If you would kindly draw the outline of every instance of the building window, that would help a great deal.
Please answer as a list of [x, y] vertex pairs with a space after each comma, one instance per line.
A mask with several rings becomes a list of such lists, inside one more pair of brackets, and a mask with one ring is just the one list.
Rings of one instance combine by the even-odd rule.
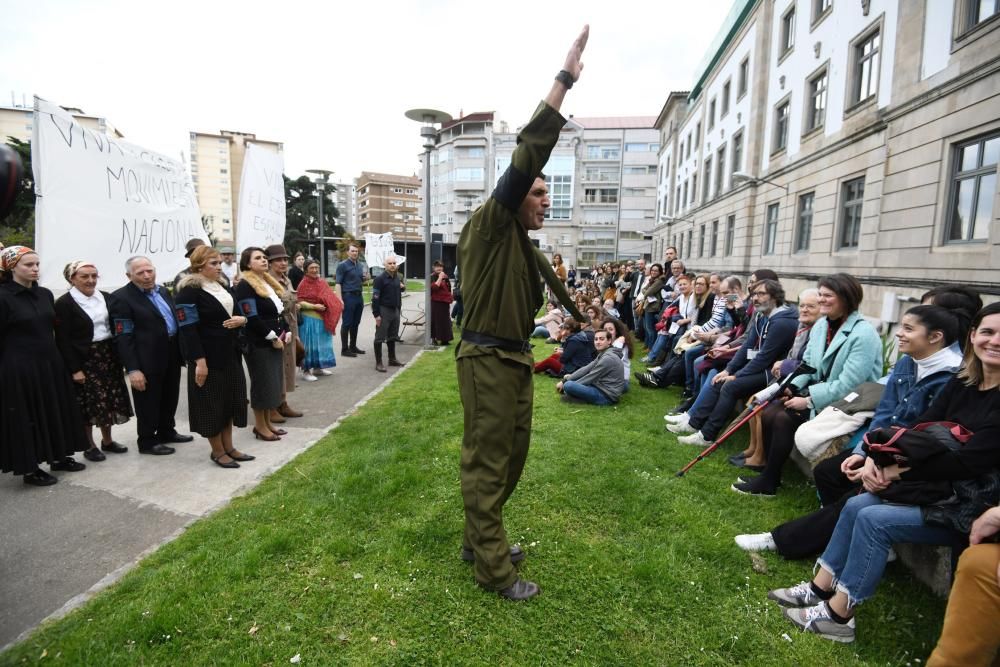
[[989, 226], [993, 216], [993, 205], [997, 192], [997, 167], [1000, 160], [1000, 134], [996, 134], [956, 146], [953, 159], [954, 167], [950, 190], [950, 213], [947, 225], [946, 242], [978, 241], [987, 239]]
[[781, 17], [780, 39], [779, 46], [779, 62], [794, 48], [795, 26], [795, 6], [794, 2]]
[[865, 179], [861, 177], [845, 182], [842, 187], [841, 224], [841, 232], [839, 240], [839, 249], [858, 248], [859, 243]]
[[690, 203], [693, 205], [697, 198], [697, 190], [698, 192], [697, 184], [697, 180], [698, 176], [697, 173], [692, 174], [691, 189], [690, 193], [691, 197]]
[[787, 146], [788, 132], [790, 109], [790, 100], [781, 103], [775, 108], [774, 127], [774, 137], [773, 141], [772, 152], [778, 152], [784, 150]]
[[704, 168], [702, 201], [706, 202], [709, 200], [712, 171], [712, 158], [707, 156], [704, 160]]
[[699, 121], [696, 125], [695, 134], [694, 136], [695, 148], [698, 148], [700, 144], [701, 132], [701, 122]]
[[703, 258], [705, 249], [705, 238], [706, 228], [705, 224], [701, 224], [699, 231], [699, 245], [698, 256]]
[[810, 102], [807, 112], [806, 127], [807, 132], [820, 128], [824, 125], [827, 102], [827, 95], [828, 77], [826, 67], [823, 70], [811, 78], [808, 83], [808, 91]]
[[862, 103], [876, 95], [878, 86], [880, 59], [880, 30], [876, 28], [856, 41], [852, 50], [852, 80], [850, 88], [850, 103], [853, 105]]
[[590, 204], [612, 204], [618, 202], [618, 188], [585, 188], [584, 193], [584, 202]]
[[717, 253], [718, 244], [719, 224], [719, 220], [713, 220], [711, 230], [710, 253], [710, 257], [715, 257]]
[[734, 135], [731, 143], [732, 147], [731, 165], [730, 174], [741, 169], [742, 162], [743, 140], [743, 132], [741, 131]]
[[726, 147], [723, 145], [717, 150], [717, 166], [715, 174], [715, 196], [718, 197], [723, 193], [725, 184], [724, 174], [725, 170]]
[[738, 73], [737, 94], [737, 99], [742, 98], [746, 93], [748, 88], [749, 70], [749, 55], [740, 62]]
[[546, 181], [549, 185], [549, 194], [551, 203], [550, 207], [546, 212], [546, 219], [559, 220], [566, 220], [570, 219], [572, 210], [572, 176], [567, 174], [555, 174], [547, 177]]
[[713, 128], [715, 123], [716, 99], [713, 97], [708, 106], [708, 113], [707, 126], [710, 131]]
[[778, 203], [768, 205], [764, 234], [762, 253], [764, 255], [774, 254], [778, 223], [779, 207]]
[[970, 30], [979, 24], [999, 14], [1000, 14], [1000, 0], [964, 0], [966, 4], [966, 29]]
[[683, 204], [683, 200], [681, 197], [681, 187], [679, 184], [676, 188], [676, 195], [674, 201], [671, 202], [671, 214], [675, 213], [675, 210], [679, 212], [681, 207]]
[[392, 193], [398, 194], [402, 194], [403, 193], [403, 189], [399, 187], [392, 187], [391, 189]]
[[724, 83], [721, 95], [721, 104], [720, 119], [724, 117], [728, 114], [730, 105], [731, 79]]
[[687, 139], [686, 152], [686, 158], [690, 158], [691, 154], [692, 142], [692, 136], [690, 132]]
[[814, 193], [808, 193], [800, 196], [799, 201], [795, 246], [795, 252], [808, 252], [811, 239], [811, 232], [813, 216]]
[[724, 248], [724, 252], [725, 256], [731, 256], [733, 253], [735, 230], [735, 215], [730, 215], [727, 219]]
[[693, 252], [693, 230], [689, 229], [686, 235], [686, 245], [689, 254]]
[[812, 12], [811, 23], [813, 26], [826, 16], [832, 7], [832, 0], [812, 0]]
[[649, 144], [645, 143], [625, 143], [625, 152], [647, 152], [649, 149]]
[[687, 207], [688, 203], [689, 203], [688, 196], [689, 189], [688, 185], [688, 180], [685, 180], [683, 184], [683, 197], [681, 201], [682, 206]]
[[621, 150], [620, 146], [614, 145], [589, 145], [587, 155], [588, 159], [597, 159], [608, 160], [613, 159], [615, 160], [620, 159]]

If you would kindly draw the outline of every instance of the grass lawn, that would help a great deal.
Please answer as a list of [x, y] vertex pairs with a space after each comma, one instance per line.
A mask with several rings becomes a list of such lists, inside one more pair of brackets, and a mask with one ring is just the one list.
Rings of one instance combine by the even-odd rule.
[[154, 553], [116, 585], [64, 619], [48, 625], [0, 657], [0, 663], [209, 665], [214, 664], [286, 665], [298, 654], [303, 665], [356, 664], [611, 665], [905, 665], [926, 659], [939, 634], [945, 604], [894, 564], [874, 599], [859, 608], [857, 642], [846, 646], [798, 633], [765, 598], [767, 590], [809, 578], [812, 562], [787, 562], [770, 552], [757, 565], [732, 543], [735, 533], [765, 530], [815, 507], [815, 493], [797, 471], [790, 471], [778, 500], [741, 497], [728, 490], [737, 473], [725, 460], [737, 447], [731, 444], [680, 479], [673, 474], [698, 451], [678, 444], [663, 428], [663, 409], [677, 401], [675, 392], [634, 387], [616, 408], [568, 405], [559, 401], [550, 378], [536, 378], [534, 436], [525, 474], [505, 513], [509, 535], [528, 551], [521, 572], [542, 586], [542, 595], [528, 603], [512, 603], [480, 590], [458, 555], [462, 529], [458, 468], [462, 423], [452, 352], [425, 354], [357, 414], [257, 488]]

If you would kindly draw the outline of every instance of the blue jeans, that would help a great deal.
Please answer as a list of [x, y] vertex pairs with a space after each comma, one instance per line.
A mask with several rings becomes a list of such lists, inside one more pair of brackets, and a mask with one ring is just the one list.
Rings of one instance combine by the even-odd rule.
[[644, 360], [647, 364], [655, 361], [664, 350], [673, 337], [670, 335], [659, 335], [658, 333], [653, 335], [655, 341], [652, 345], [650, 351]]
[[537, 325], [531, 335], [533, 337], [542, 337], [546, 339], [550, 337], [550, 333], [545, 325]]
[[646, 345], [651, 348], [657, 340], [657, 332], [655, 326], [659, 319], [660, 313], [658, 312], [645, 312], [643, 316], [643, 321], [645, 332], [644, 340]]
[[889, 549], [894, 543], [909, 543], [954, 546], [960, 537], [957, 532], [946, 528], [925, 525], [919, 507], [885, 503], [878, 496], [865, 492], [850, 499], [845, 505], [826, 549], [817, 561], [820, 566], [833, 574], [837, 589], [847, 594], [850, 607], [860, 603], [873, 595], [884, 571]]
[[704, 345], [700, 344], [685, 351], [683, 360], [685, 368], [685, 387], [689, 392], [693, 394], [696, 388], [696, 380], [694, 366], [696, 361], [703, 356], [705, 350]]
[[596, 405], [611, 405], [612, 401], [602, 392], [594, 387], [574, 381], [566, 381], [563, 385], [563, 392], [572, 397]]
[[689, 416], [695, 414], [695, 411], [702, 409], [710, 401], [714, 401], [715, 397], [708, 389], [711, 385], [711, 379], [720, 372], [711, 368], [705, 376], [705, 382], [701, 385], [694, 402], [687, 412]]

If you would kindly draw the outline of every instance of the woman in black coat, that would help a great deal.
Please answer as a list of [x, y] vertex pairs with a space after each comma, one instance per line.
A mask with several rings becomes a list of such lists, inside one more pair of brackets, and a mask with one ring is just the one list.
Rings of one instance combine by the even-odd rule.
[[53, 470], [73, 472], [85, 469], [85, 465], [74, 460], [71, 454], [87, 449], [79, 410], [73, 395], [73, 387], [54, 339], [55, 302], [50, 291], [37, 285], [40, 263], [38, 255], [29, 247], [11, 246], [0, 251], [0, 471], [23, 476], [24, 483], [41, 487], [55, 484], [59, 479], [40, 469], [38, 464], [46, 460]]
[[[125, 384], [123, 368], [114, 350], [109, 312], [110, 294], [97, 290], [98, 268], [90, 262], [78, 261], [66, 265], [63, 272], [72, 288], [55, 301], [56, 322], [55, 329], [56, 342], [66, 367], [75, 385], [77, 401], [84, 420], [84, 432], [90, 448], [83, 454], [88, 460], [96, 462], [105, 460], [104, 452], [125, 453], [128, 448], [112, 440], [112, 426], [126, 423], [134, 415]], [[92, 426], [99, 426], [102, 435], [100, 449], [93, 439]]]
[[239, 468], [239, 461], [252, 461], [255, 457], [241, 452], [234, 447], [232, 433], [234, 425], [241, 428], [247, 425], [247, 392], [238, 340], [239, 332], [248, 319], [239, 314], [234, 297], [222, 280], [220, 252], [208, 245], [195, 248], [190, 257], [190, 273], [181, 279], [174, 298], [182, 353], [187, 363], [187, 383], [190, 429], [208, 439], [212, 449], [211, 460], [222, 468]]
[[269, 441], [278, 440], [287, 432], [271, 424], [270, 415], [282, 404], [284, 391], [283, 348], [291, 339], [287, 324], [281, 315], [284, 307], [281, 299], [284, 289], [268, 272], [268, 261], [263, 250], [258, 247], [249, 247], [242, 252], [240, 260], [242, 279], [233, 292], [241, 314], [247, 318], [247, 337], [249, 341], [249, 351], [246, 358], [251, 382], [250, 401], [255, 417], [254, 436], [259, 439]]

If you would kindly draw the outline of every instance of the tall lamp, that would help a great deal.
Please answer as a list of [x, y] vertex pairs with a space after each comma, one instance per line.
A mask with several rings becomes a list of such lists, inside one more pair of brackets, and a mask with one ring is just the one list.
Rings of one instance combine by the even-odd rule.
[[309, 169], [305, 172], [317, 175], [315, 182], [318, 186], [319, 243], [320, 249], [320, 261], [321, 273], [324, 279], [328, 278], [327, 267], [327, 259], [325, 249], [325, 234], [323, 212], [323, 202], [326, 192], [326, 186], [333, 171], [322, 169]]
[[425, 176], [424, 180], [425, 212], [424, 220], [425, 252], [425, 328], [424, 346], [426, 350], [432, 348], [430, 320], [431, 314], [431, 295], [430, 286], [431, 264], [431, 180], [430, 159], [431, 151], [436, 146], [437, 132], [435, 126], [452, 120], [452, 116], [445, 112], [432, 109], [417, 108], [406, 111], [405, 115], [408, 119], [422, 123], [420, 135], [423, 139]]

